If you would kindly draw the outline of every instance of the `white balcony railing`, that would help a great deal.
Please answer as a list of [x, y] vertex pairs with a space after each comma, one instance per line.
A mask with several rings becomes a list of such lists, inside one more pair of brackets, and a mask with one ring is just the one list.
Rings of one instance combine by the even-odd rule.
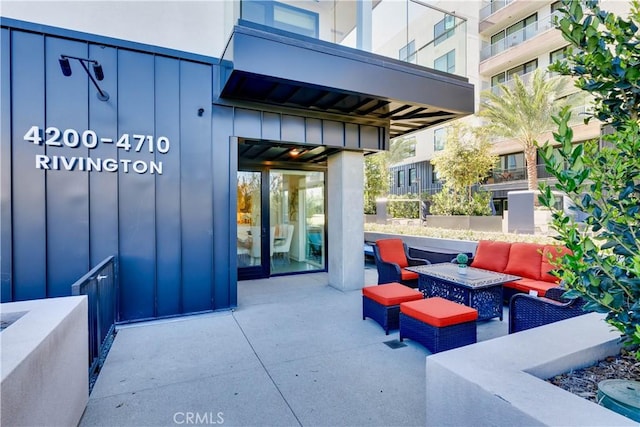
[[495, 43], [491, 44], [485, 44], [481, 51], [481, 62], [504, 51], [520, 44], [554, 27], [555, 16], [561, 16], [561, 12], [555, 12], [543, 20], [535, 22], [509, 35]]
[[496, 0], [488, 3], [480, 9], [480, 19], [481, 21], [485, 19], [489, 16], [513, 2], [515, 0]]

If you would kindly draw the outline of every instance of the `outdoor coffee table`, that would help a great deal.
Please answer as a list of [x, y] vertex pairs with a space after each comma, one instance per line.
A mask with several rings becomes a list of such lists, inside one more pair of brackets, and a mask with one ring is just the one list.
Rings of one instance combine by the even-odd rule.
[[451, 263], [439, 263], [405, 268], [419, 274], [419, 289], [424, 293], [425, 297], [439, 296], [443, 298], [469, 306], [478, 310], [478, 320], [486, 320], [496, 317], [503, 319], [503, 289], [502, 284], [519, 279], [521, 277], [467, 266], [467, 274], [463, 275], [458, 272], [458, 265]]

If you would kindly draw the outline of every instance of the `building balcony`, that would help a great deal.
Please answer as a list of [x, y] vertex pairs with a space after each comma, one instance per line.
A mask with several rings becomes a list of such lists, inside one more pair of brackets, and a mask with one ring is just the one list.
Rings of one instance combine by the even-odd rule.
[[[467, 20], [450, 12], [426, 4], [418, 0], [398, 0], [346, 1], [336, 0], [310, 1], [291, 0], [273, 1], [241, 0], [238, 4], [239, 10], [234, 11], [234, 23], [239, 19], [341, 46], [360, 50], [433, 69], [435, 61], [452, 49], [456, 48], [456, 59], [455, 66], [446, 71], [467, 78], [466, 57]], [[228, 25], [230, 33], [232, 25]]]
[[486, 60], [507, 50], [517, 46], [551, 29], [556, 29], [554, 24], [556, 17], [561, 14], [557, 12], [540, 21], [537, 21], [509, 35], [495, 43], [491, 44], [485, 44], [481, 51], [480, 60], [482, 61]]
[[479, 31], [480, 35], [485, 36], [494, 33], [501, 28], [505, 28], [510, 25], [538, 10], [541, 6], [541, 2], [526, 0], [495, 0], [490, 2], [485, 2], [480, 11], [479, 22]]
[[[458, 57], [466, 51], [456, 47], [466, 45], [466, 24], [458, 19], [443, 21], [446, 13], [423, 5], [412, 0], [398, 1], [374, 1], [372, 10], [356, 13], [356, 6], [367, 3], [334, 1], [312, 2], [268, 2], [243, 0], [240, 4], [240, 18], [233, 27], [229, 41], [222, 56], [219, 95], [221, 99], [264, 104], [287, 109], [298, 109], [341, 120], [350, 115], [354, 122], [389, 128], [389, 139], [474, 113], [473, 84], [450, 68], [445, 71], [433, 69], [435, 61], [453, 50], [455, 54], [450, 58], [458, 71]], [[433, 25], [441, 21], [452, 26], [436, 40], [433, 39]], [[261, 14], [255, 11], [255, 7], [262, 8]]]

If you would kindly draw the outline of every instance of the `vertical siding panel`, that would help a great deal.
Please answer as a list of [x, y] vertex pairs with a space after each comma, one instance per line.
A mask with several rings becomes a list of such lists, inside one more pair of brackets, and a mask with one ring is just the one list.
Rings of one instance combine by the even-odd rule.
[[[211, 107], [212, 79], [210, 66], [203, 65], [182, 61], [180, 65], [180, 108], [181, 176], [182, 247], [183, 283], [183, 311], [192, 312], [211, 309], [213, 305], [213, 241], [223, 236], [213, 236], [213, 214], [212, 209], [216, 208], [216, 215], [229, 209], [229, 205], [213, 206], [212, 191], [214, 176], [218, 179], [217, 168], [224, 170], [224, 165], [229, 160], [223, 155], [215, 155], [216, 163], [212, 165], [213, 154], [211, 148]], [[197, 113], [199, 107], [204, 109], [204, 115], [199, 117]]]
[[359, 148], [359, 130], [358, 125], [350, 123], [345, 123], [345, 147], [355, 149]]
[[[70, 172], [61, 164], [60, 169], [47, 171], [46, 181], [47, 257], [47, 297], [67, 296], [71, 294], [71, 285], [89, 270], [88, 189], [88, 173], [80, 170], [79, 164]], [[68, 147], [63, 141], [59, 141], [60, 146], [45, 146], [47, 156], [83, 161], [88, 156], [88, 150], [80, 141], [82, 133], [88, 128], [88, 111], [87, 96], [96, 90], [87, 88], [90, 83], [86, 73], [78, 61], [70, 60], [72, 75], [67, 77], [62, 74], [58, 60], [61, 54], [86, 58], [88, 53], [87, 44], [50, 37], [46, 39], [45, 63], [46, 75], [46, 125], [55, 127], [65, 133], [69, 130], [69, 139], [78, 138], [78, 146]]]
[[155, 139], [163, 136], [168, 138], [171, 144], [168, 154], [156, 153], [156, 161], [163, 163], [163, 174], [155, 176], [156, 184], [157, 270], [157, 316], [178, 315], [181, 311], [181, 260], [180, 198], [180, 172], [180, 99], [179, 60], [156, 56], [155, 101], [156, 114], [155, 121]]
[[283, 141], [296, 142], [306, 142], [305, 125], [305, 120], [303, 117], [287, 115], [282, 115], [282, 126], [281, 133]]
[[[237, 175], [238, 156], [237, 141], [229, 139], [234, 130], [233, 111], [230, 107], [214, 106], [212, 113], [212, 134], [215, 178], [213, 182], [213, 205], [226, 208], [217, 209], [214, 218], [214, 284], [214, 308], [224, 308], [237, 305], [236, 229], [236, 221], [235, 214], [237, 205], [235, 186]], [[215, 158], [230, 159], [226, 162], [215, 162]]]
[[360, 140], [361, 148], [375, 149], [379, 149], [381, 145], [379, 139], [379, 128], [372, 126], [362, 125], [360, 128]]
[[309, 118], [305, 118], [305, 142], [309, 144], [321, 145], [326, 143], [323, 141], [322, 126], [322, 121], [319, 119]]
[[247, 138], [252, 138], [259, 139], [262, 137], [261, 130], [261, 115], [260, 111], [243, 109], [241, 108], [235, 108], [235, 120], [234, 118], [235, 128], [241, 131], [241, 136]]
[[46, 297], [46, 218], [45, 195], [45, 172], [35, 168], [35, 156], [45, 152], [43, 145], [36, 145], [23, 139], [25, 133], [34, 125], [43, 128], [45, 124], [44, 88], [45, 84], [44, 69], [44, 36], [14, 30], [12, 34], [12, 60], [11, 64], [12, 102], [12, 157], [13, 179], [12, 183], [13, 211], [20, 214], [13, 216], [13, 266], [14, 300], [22, 300]]
[[328, 120], [322, 120], [322, 132], [323, 144], [325, 145], [337, 147], [345, 147], [345, 135], [344, 124], [340, 122]]
[[[104, 171], [100, 172], [89, 172], [89, 184], [90, 188], [89, 199], [89, 224], [90, 238], [89, 247], [91, 268], [109, 256], [118, 256], [118, 173]], [[118, 159], [118, 150], [114, 143], [118, 138], [118, 120], [117, 116], [118, 94], [118, 72], [117, 49], [102, 46], [90, 45], [90, 58], [100, 61], [105, 76], [103, 81], [99, 82], [101, 89], [106, 90], [110, 98], [107, 102], [101, 101], [94, 94], [95, 89], [90, 88], [89, 103], [89, 127], [96, 132], [98, 138], [110, 139], [114, 142], [99, 142], [96, 148], [89, 150], [89, 156], [93, 159]]]
[[262, 115], [262, 138], [268, 140], [281, 140], [280, 132], [281, 126], [280, 114], [275, 113], [263, 112]]
[[11, 139], [11, 82], [10, 78], [11, 56], [10, 33], [9, 29], [1, 28], [0, 33], [0, 152], [0, 224], [3, 224], [0, 228], [0, 259], [0, 302], [9, 302], [13, 299], [12, 282], [12, 214]]
[[127, 172], [124, 164], [120, 163], [118, 172], [119, 180], [119, 218], [120, 268], [121, 311], [124, 317], [129, 320], [153, 317], [155, 313], [155, 179], [150, 173], [140, 174], [133, 172], [133, 162], [140, 160], [146, 162], [154, 159], [154, 154], [149, 153], [146, 141], [140, 152], [135, 151], [137, 141], [133, 134], [154, 135], [154, 56], [120, 50], [118, 62], [118, 101], [119, 135], [130, 134], [131, 150], [119, 148], [118, 152], [120, 160], [126, 159], [131, 161]]

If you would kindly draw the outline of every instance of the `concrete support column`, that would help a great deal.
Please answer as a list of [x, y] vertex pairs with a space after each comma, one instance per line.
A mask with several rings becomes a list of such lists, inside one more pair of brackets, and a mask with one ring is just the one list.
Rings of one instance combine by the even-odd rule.
[[328, 190], [328, 272], [330, 285], [341, 290], [348, 290], [361, 289], [364, 284], [364, 253], [363, 245], [364, 241], [363, 186], [364, 182], [363, 153], [345, 151], [329, 157], [327, 182]]

